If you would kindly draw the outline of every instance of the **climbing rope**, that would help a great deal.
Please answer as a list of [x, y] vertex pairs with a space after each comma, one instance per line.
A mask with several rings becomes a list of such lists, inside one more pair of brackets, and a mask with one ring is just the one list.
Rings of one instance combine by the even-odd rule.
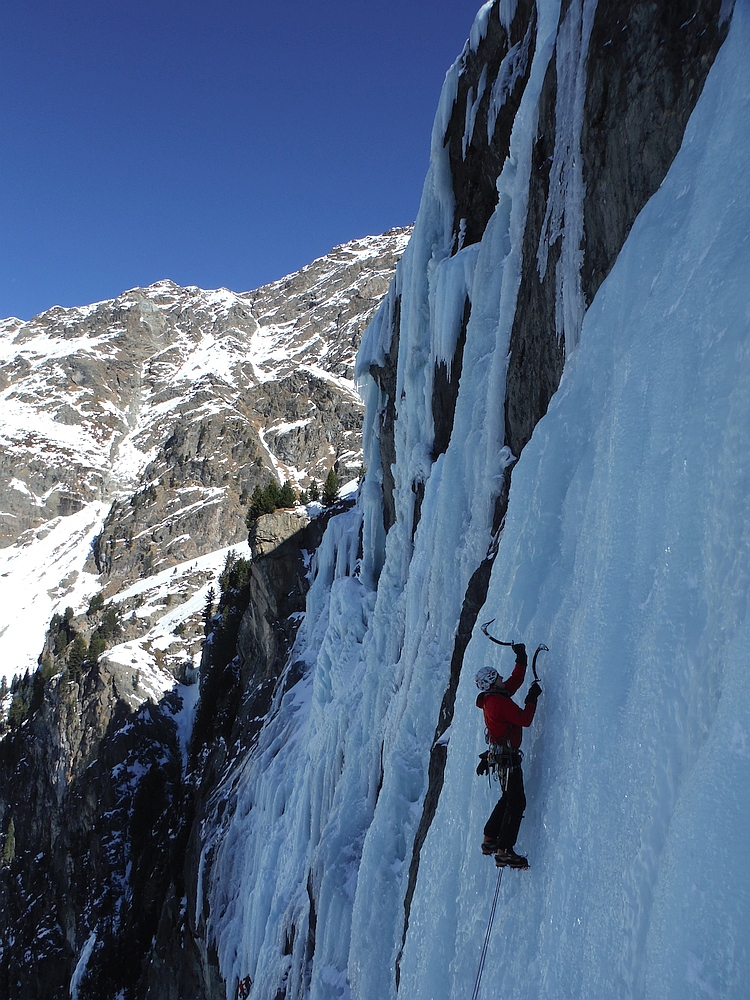
[[498, 877], [493, 901], [486, 933], [480, 958], [479, 966], [471, 1000], [477, 1000], [478, 996], [490, 938], [496, 910], [504, 867], [500, 867], [498, 873]]

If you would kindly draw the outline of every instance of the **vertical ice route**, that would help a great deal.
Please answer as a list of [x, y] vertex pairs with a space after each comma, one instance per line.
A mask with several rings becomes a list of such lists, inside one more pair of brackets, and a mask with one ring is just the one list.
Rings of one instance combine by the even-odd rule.
[[558, 32], [556, 52], [557, 86], [555, 145], [549, 180], [549, 195], [538, 248], [539, 277], [544, 278], [547, 269], [549, 245], [561, 240], [561, 250], [556, 273], [556, 328], [558, 337], [565, 335], [567, 350], [577, 345], [585, 308], [581, 284], [581, 268], [583, 260], [583, 211], [585, 191], [580, 144], [583, 121], [589, 42], [598, 0], [573, 0]]

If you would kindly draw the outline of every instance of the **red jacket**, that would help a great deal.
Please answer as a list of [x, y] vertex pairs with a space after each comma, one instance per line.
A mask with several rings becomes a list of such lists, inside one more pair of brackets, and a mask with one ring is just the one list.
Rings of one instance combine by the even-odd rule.
[[529, 727], [535, 714], [536, 704], [529, 702], [522, 710], [513, 702], [511, 696], [516, 692], [523, 682], [526, 670], [526, 663], [517, 662], [510, 677], [505, 680], [503, 686], [507, 694], [492, 692], [480, 692], [476, 700], [477, 707], [482, 708], [486, 726], [492, 742], [501, 742], [507, 739], [514, 748], [519, 749], [522, 739], [522, 727]]

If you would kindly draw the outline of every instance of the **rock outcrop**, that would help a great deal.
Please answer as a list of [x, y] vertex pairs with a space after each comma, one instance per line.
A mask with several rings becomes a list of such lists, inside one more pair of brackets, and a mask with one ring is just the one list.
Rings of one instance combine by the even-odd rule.
[[[140, 996], [224, 998], [225, 990], [195, 907], [204, 822], [216, 785], [238, 753], [252, 744], [267, 714], [304, 607], [309, 553], [317, 547], [329, 518], [347, 503], [328, 509], [311, 520], [301, 509], [261, 516], [252, 533], [252, 562], [240, 559], [243, 576], [238, 590], [228, 588], [210, 625], [200, 673], [200, 700], [190, 752], [182, 740], [197, 690], [190, 670], [183, 686], [174, 691], [166, 671], [135, 671], [101, 656], [96, 664], [84, 664], [76, 674], [64, 668], [64, 655], [56, 655], [54, 635], [44, 649], [52, 679], [35, 684], [27, 720], [0, 739], [0, 813], [4, 831], [12, 817], [16, 841], [13, 857], [0, 869], [0, 907], [3, 939], [0, 981], [4, 997], [64, 996], [73, 980], [79, 997]], [[225, 611], [240, 604], [228, 662], [215, 639], [226, 621]], [[104, 611], [59, 623], [76, 635], [93, 635]]]

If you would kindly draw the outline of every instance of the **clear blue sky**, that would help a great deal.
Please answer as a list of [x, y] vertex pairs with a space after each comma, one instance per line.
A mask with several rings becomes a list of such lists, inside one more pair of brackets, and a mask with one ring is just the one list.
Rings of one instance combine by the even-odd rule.
[[466, 38], [481, 0], [148, 0], [2, 0], [0, 18], [0, 316], [28, 317], [55, 304], [70, 306], [112, 297], [125, 289], [167, 277], [181, 284], [249, 290], [294, 270], [343, 241], [414, 221], [428, 160], [431, 127], [443, 78]]

